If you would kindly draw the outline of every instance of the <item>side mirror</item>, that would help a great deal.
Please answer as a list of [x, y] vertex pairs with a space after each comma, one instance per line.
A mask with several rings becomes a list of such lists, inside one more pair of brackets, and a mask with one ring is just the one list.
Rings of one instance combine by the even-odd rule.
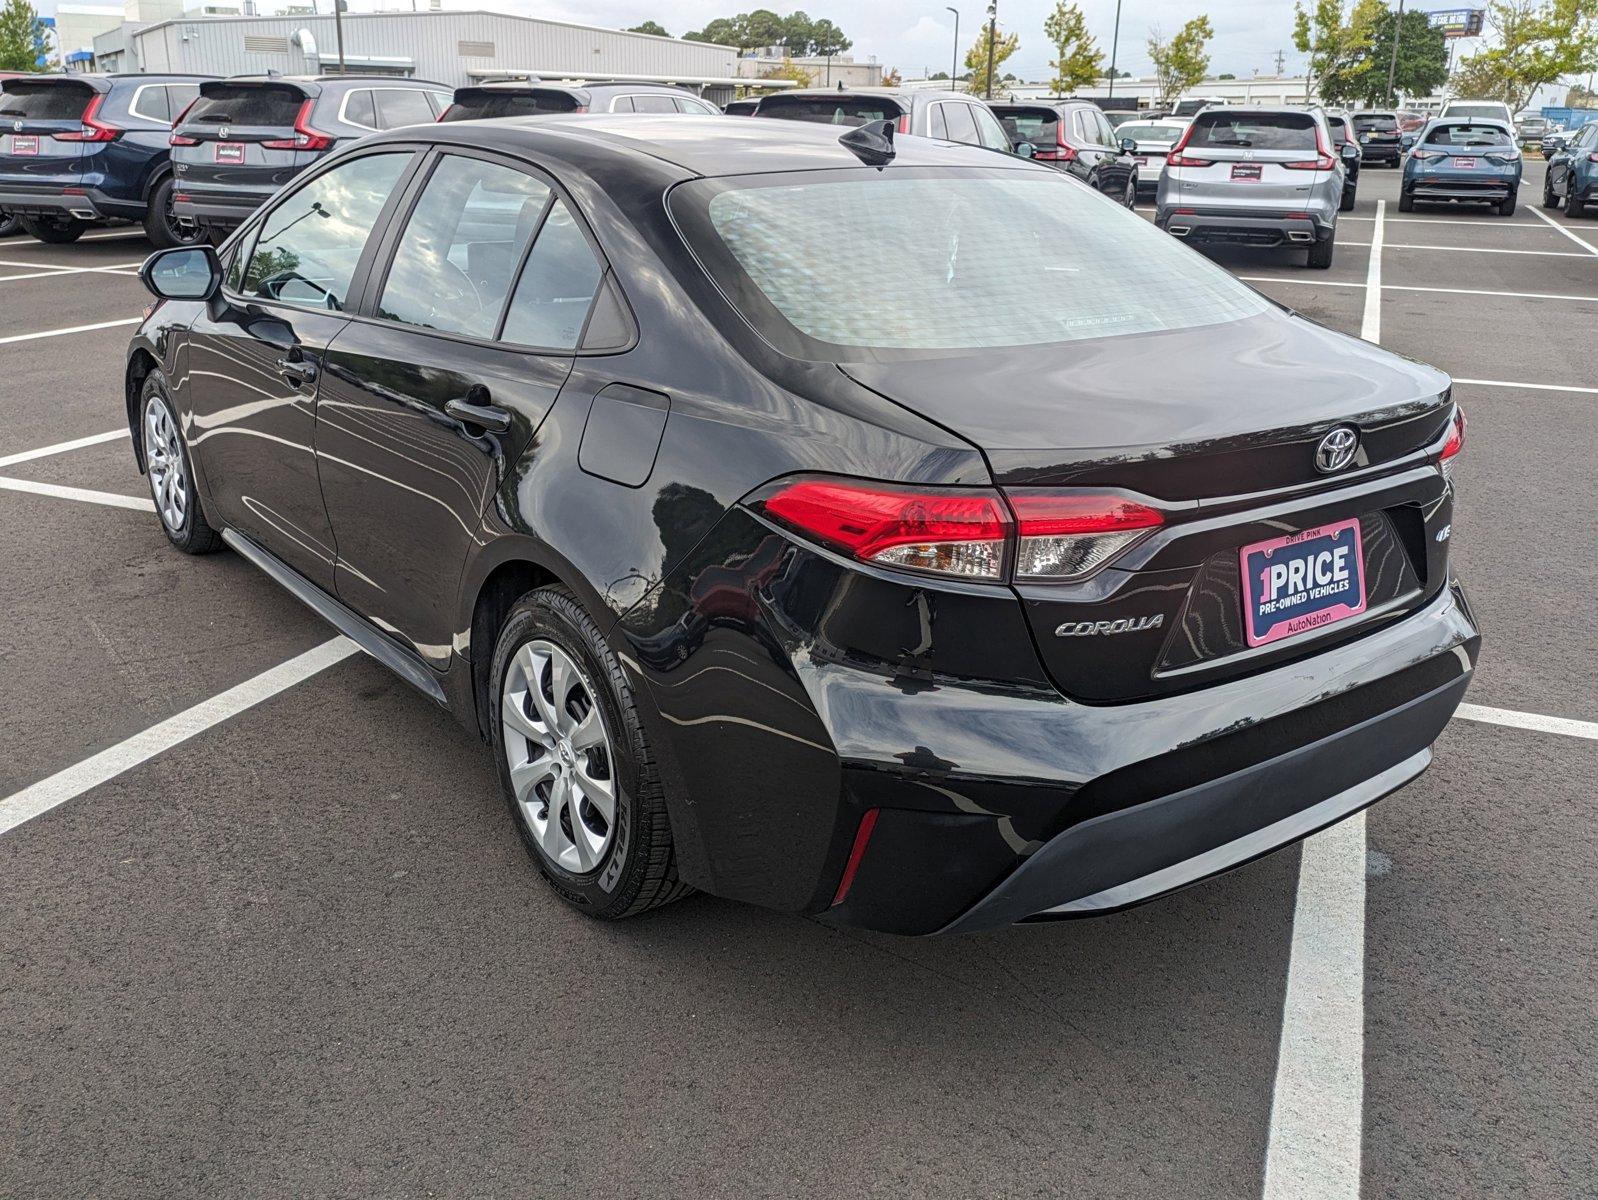
[[1401, 149], [1407, 150], [1411, 149], [1415, 143], [1416, 139], [1414, 133], [1405, 133], [1400, 140]]
[[1343, 143], [1341, 150], [1342, 156], [1346, 159], [1356, 159], [1360, 156], [1360, 152], [1357, 146], [1352, 143]]
[[1035, 145], [1027, 141], [1022, 141], [1014, 144], [1013, 153], [1017, 156], [1026, 159], [1034, 159], [1037, 153]]
[[140, 268], [139, 278], [148, 291], [159, 298], [173, 300], [207, 300], [219, 293], [223, 275], [220, 262], [213, 247], [204, 245], [171, 248], [151, 255]]
[[1119, 148], [1123, 154], [1133, 154], [1136, 150], [1136, 144], [1133, 138], [1127, 136], [1119, 139]]

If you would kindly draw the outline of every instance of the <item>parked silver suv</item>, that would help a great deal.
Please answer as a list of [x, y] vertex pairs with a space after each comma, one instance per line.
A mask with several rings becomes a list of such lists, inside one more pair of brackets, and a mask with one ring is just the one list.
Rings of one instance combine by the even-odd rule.
[[1171, 148], [1156, 196], [1156, 223], [1172, 235], [1190, 240], [1265, 246], [1305, 245], [1310, 268], [1328, 268], [1332, 261], [1337, 217], [1347, 171], [1320, 109], [1227, 106], [1206, 108], [1195, 117], [1180, 140]]

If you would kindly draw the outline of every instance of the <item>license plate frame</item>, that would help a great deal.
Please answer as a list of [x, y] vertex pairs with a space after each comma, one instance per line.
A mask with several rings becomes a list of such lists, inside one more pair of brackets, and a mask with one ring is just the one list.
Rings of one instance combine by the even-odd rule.
[[1456, 156], [1453, 160], [1453, 165], [1458, 168], [1465, 169], [1472, 169], [1476, 167], [1478, 161], [1476, 157], [1468, 157]]
[[1368, 605], [1361, 528], [1358, 518], [1350, 518], [1244, 546], [1238, 551], [1245, 640], [1252, 649], [1322, 629], [1365, 613]]
[[245, 161], [245, 148], [243, 143], [231, 142], [216, 142], [214, 152], [214, 161], [219, 164], [236, 165], [242, 165]]
[[11, 154], [18, 156], [38, 156], [40, 149], [40, 139], [38, 135], [20, 135], [12, 134], [11, 139]]
[[1232, 165], [1230, 175], [1231, 180], [1259, 181], [1262, 179], [1262, 165], [1257, 163], [1240, 163]]

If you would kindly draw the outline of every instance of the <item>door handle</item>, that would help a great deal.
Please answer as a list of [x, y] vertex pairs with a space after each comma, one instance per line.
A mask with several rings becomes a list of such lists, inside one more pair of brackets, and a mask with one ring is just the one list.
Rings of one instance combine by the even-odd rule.
[[276, 361], [276, 369], [281, 377], [297, 386], [307, 385], [315, 381], [319, 372], [315, 363], [301, 360], [293, 360], [286, 358], [281, 358]]
[[473, 403], [461, 398], [447, 400], [445, 407], [446, 414], [466, 424], [478, 427], [488, 432], [503, 433], [510, 431], [512, 423], [512, 413], [496, 405]]

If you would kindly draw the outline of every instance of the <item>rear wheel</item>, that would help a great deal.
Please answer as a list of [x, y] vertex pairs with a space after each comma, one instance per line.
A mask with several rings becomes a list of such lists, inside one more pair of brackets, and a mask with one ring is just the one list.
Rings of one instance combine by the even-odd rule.
[[1137, 197], [1137, 181], [1135, 172], [1128, 176], [1123, 202], [1128, 209], [1135, 209]]
[[1401, 189], [1399, 201], [1399, 211], [1405, 213], [1412, 212], [1414, 208], [1414, 198], [1412, 193], [1406, 189]]
[[1355, 208], [1357, 196], [1357, 191], [1356, 187], [1351, 185], [1344, 188], [1339, 207], [1339, 211], [1345, 212], [1350, 211]]
[[1553, 189], [1551, 172], [1545, 176], [1543, 188], [1542, 207], [1546, 209], [1553, 209], [1558, 207], [1559, 201]]
[[1580, 217], [1584, 214], [1585, 202], [1579, 193], [1574, 178], [1567, 182], [1567, 191], [1565, 196], [1564, 209], [1565, 214], [1570, 217]]
[[160, 249], [195, 244], [203, 240], [203, 234], [197, 225], [185, 226], [179, 223], [172, 208], [175, 185], [174, 180], [169, 177], [160, 181], [149, 195], [143, 224], [146, 235], [151, 244]]
[[8, 212], [0, 211], [0, 237], [7, 237], [15, 235], [21, 231], [20, 220]]
[[1334, 237], [1330, 237], [1317, 241], [1308, 249], [1307, 264], [1311, 269], [1327, 269], [1332, 265], [1334, 248]]
[[221, 536], [206, 520], [198, 495], [190, 462], [168, 394], [164, 378], [159, 371], [152, 371], [145, 381], [141, 393], [139, 427], [147, 475], [157, 515], [169, 540], [182, 552], [199, 555], [212, 552], [221, 546]]
[[681, 898], [693, 890], [677, 879], [674, 848], [660, 780], [626, 675], [596, 624], [569, 591], [549, 586], [527, 594], [514, 606], [499, 636], [492, 661], [489, 692], [492, 736], [502, 789], [525, 846], [554, 890], [569, 904], [595, 918], [620, 919]]
[[1511, 189], [1507, 195], [1497, 206], [1498, 214], [1504, 216], [1509, 216], [1515, 213], [1518, 194], [1518, 189]]
[[88, 222], [76, 218], [48, 219], [24, 217], [19, 219], [22, 229], [30, 236], [42, 242], [53, 244], [70, 244], [79, 239], [89, 226]]

